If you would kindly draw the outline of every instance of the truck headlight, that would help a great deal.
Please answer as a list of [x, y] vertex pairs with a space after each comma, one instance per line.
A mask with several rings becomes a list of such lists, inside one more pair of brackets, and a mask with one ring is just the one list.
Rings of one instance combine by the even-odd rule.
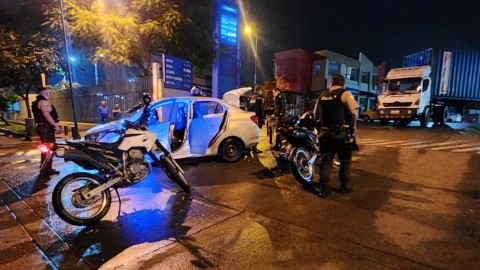
[[410, 110], [408, 110], [407, 113], [410, 114], [413, 112]]
[[384, 114], [384, 110], [380, 110], [380, 114]]

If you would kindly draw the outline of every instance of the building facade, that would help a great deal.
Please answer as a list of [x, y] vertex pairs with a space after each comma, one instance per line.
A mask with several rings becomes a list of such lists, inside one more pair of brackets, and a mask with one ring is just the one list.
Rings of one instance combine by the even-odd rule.
[[381, 65], [381, 68], [374, 65], [363, 53], [359, 52], [359, 59], [352, 58], [327, 50], [315, 52], [312, 71], [312, 92], [317, 93], [329, 87], [332, 75], [339, 74], [343, 75], [346, 80], [345, 88], [351, 92], [356, 97], [360, 107], [359, 113], [376, 108], [376, 100], [379, 90], [379, 84], [383, 79], [385, 72], [381, 70], [386, 65]]

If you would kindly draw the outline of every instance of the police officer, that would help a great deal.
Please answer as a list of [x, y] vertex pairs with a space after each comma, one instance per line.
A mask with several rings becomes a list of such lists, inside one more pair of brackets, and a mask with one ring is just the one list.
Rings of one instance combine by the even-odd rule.
[[[50, 98], [50, 91], [46, 88], [37, 88], [37, 96], [36, 100], [32, 104], [32, 110], [34, 117], [35, 121], [37, 124], [36, 131], [39, 136], [42, 143], [55, 143], [55, 133], [61, 134], [62, 132], [61, 128], [58, 124], [58, 115], [54, 107], [48, 101]], [[46, 163], [43, 170], [40, 173], [43, 175], [51, 175], [58, 174], [59, 171], [52, 169], [52, 161], [50, 160], [47, 165]], [[41, 165], [45, 160], [47, 155], [43, 153], [41, 155]]]
[[151, 95], [149, 93], [145, 92], [142, 97], [142, 102], [141, 102], [128, 110], [127, 109], [127, 113], [131, 113], [140, 109], [144, 107], [144, 106], [148, 106], [152, 100]]
[[[285, 120], [286, 106], [285, 98], [281, 95], [280, 90], [279, 88], [275, 88], [273, 91], [274, 109], [275, 109], [274, 114], [276, 118], [275, 129], [276, 129], [283, 124]], [[271, 150], [280, 150], [281, 148], [281, 134], [277, 132], [276, 137], [275, 146], [272, 147]]]
[[342, 75], [333, 75], [330, 84], [330, 89], [323, 91], [317, 101], [315, 108], [315, 116], [321, 126], [319, 134], [320, 148], [322, 154], [320, 168], [320, 179], [321, 189], [320, 197], [326, 198], [334, 193], [329, 185], [330, 179], [329, 177], [332, 166], [332, 160], [336, 152], [340, 160], [340, 180], [341, 182], [340, 193], [345, 194], [352, 191], [348, 184], [350, 175], [352, 152], [345, 141], [349, 134], [354, 134], [356, 127], [356, 111], [359, 106], [350, 91], [344, 89], [345, 79]]

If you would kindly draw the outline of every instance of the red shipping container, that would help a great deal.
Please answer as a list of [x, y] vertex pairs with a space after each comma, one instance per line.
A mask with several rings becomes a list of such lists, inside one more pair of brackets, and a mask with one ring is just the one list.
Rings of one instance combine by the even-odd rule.
[[296, 49], [292, 50], [275, 53], [274, 59], [276, 66], [276, 87], [282, 90], [294, 91], [296, 92], [311, 93], [313, 57], [313, 53], [302, 49]]

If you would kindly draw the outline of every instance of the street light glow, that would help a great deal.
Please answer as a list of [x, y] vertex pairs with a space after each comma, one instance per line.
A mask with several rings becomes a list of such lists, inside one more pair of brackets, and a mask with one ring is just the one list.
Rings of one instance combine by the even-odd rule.
[[252, 31], [250, 26], [246, 26], [245, 30], [243, 31], [247, 34], [250, 35]]

